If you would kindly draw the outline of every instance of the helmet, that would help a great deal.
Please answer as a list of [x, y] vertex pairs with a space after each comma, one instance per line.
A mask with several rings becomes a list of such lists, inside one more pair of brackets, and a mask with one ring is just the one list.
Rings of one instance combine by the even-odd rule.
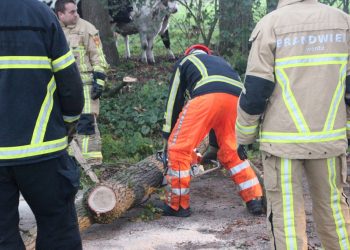
[[212, 52], [207, 46], [200, 44], [195, 44], [191, 46], [186, 49], [184, 53], [186, 56], [190, 54], [192, 50], [201, 50], [205, 52], [209, 55], [213, 54], [212, 53]]

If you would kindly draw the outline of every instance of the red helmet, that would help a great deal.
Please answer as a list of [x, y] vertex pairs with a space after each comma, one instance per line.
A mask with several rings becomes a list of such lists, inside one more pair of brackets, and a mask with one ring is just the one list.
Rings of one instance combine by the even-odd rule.
[[186, 56], [190, 54], [192, 50], [201, 50], [205, 52], [209, 55], [213, 54], [212, 53], [212, 52], [207, 46], [200, 44], [195, 44], [191, 46], [186, 49], [184, 53]]

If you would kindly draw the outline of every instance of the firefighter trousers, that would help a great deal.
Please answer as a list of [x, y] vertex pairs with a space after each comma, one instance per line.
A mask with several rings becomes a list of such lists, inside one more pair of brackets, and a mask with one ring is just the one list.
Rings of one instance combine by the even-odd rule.
[[56, 250], [62, 249], [73, 250], [80, 250], [82, 247], [77, 218], [74, 203], [75, 195], [79, 187], [79, 169], [73, 160], [72, 160], [65, 151], [64, 154], [56, 158], [36, 163], [14, 166], [0, 166], [0, 250], [24, 250], [25, 248], [18, 228], [19, 222], [19, 213], [18, 211], [20, 191], [36, 217], [37, 229], [36, 250], [43, 250], [49, 249]]
[[262, 151], [264, 170], [264, 184], [266, 189], [267, 203], [267, 221], [271, 231], [271, 235], [272, 249], [294, 249], [307, 250], [306, 220], [304, 204], [303, 187], [303, 176], [306, 176], [312, 201], [312, 211], [318, 235], [322, 243], [323, 248], [327, 250], [341, 250], [350, 249], [349, 237], [350, 231], [350, 217], [348, 200], [343, 191], [343, 187], [346, 185], [347, 171], [347, 167], [345, 155], [337, 157], [321, 159], [307, 159], [301, 160], [280, 158]]
[[168, 140], [168, 156], [169, 168], [166, 176], [167, 180], [166, 195], [165, 203], [177, 211], [180, 206], [185, 209], [189, 207], [189, 203], [190, 197], [189, 193], [190, 183], [190, 164], [192, 160], [193, 151], [205, 137], [212, 128], [215, 132], [219, 146], [218, 159], [230, 173], [232, 180], [240, 187], [240, 195], [245, 202], [262, 196], [262, 189], [255, 173], [247, 161], [240, 160], [236, 151], [237, 147], [235, 137], [235, 124], [237, 113], [237, 105], [238, 97], [224, 93], [212, 93], [192, 98], [183, 108]]
[[75, 138], [82, 152], [83, 157], [86, 159], [89, 164], [96, 165], [100, 165], [102, 162], [102, 145], [100, 133], [97, 123], [97, 118], [99, 114], [99, 99], [93, 100], [91, 98], [91, 92], [92, 84], [84, 84], [84, 96], [85, 102], [83, 111], [80, 119], [77, 126], [77, 134]]

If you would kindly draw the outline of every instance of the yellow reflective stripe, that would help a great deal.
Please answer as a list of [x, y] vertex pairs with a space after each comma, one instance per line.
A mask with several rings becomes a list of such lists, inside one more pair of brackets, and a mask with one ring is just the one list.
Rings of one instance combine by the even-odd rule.
[[341, 207], [341, 195], [337, 187], [336, 174], [336, 162], [335, 164], [336, 159], [334, 158], [327, 159], [328, 172], [329, 178], [328, 178], [330, 190], [331, 197], [330, 198], [330, 202], [335, 225], [336, 225], [336, 231], [338, 236], [339, 244], [341, 250], [348, 250], [350, 249], [350, 245], [348, 235], [344, 218]]
[[79, 71], [82, 72], [88, 72], [88, 67], [85, 62], [85, 60], [86, 52], [84, 46], [79, 46], [73, 50], [74, 52], [79, 53], [79, 63], [78, 61]]
[[203, 78], [208, 76], [207, 70], [203, 63], [194, 55], [188, 55], [190, 56], [186, 56], [181, 62], [180, 65], [182, 65], [188, 60], [190, 60], [196, 67], [202, 76]]
[[84, 105], [83, 112], [81, 113], [85, 113], [90, 114], [91, 112], [91, 100], [90, 89], [90, 85], [85, 85], [83, 86], [84, 96]]
[[342, 54], [327, 54], [311, 55], [299, 56], [276, 59], [275, 66], [277, 68], [281, 69], [293, 67], [319, 66], [321, 65], [340, 64], [347, 63], [348, 59], [348, 54], [344, 53]]
[[82, 140], [82, 152], [83, 154], [86, 153], [84, 154], [88, 153], [89, 136], [87, 135], [85, 135]]
[[0, 160], [16, 159], [35, 156], [42, 155], [59, 151], [64, 149], [68, 146], [67, 137], [47, 142], [44, 142], [37, 144], [28, 145], [12, 147], [0, 147]]
[[245, 126], [241, 125], [237, 120], [235, 126], [236, 131], [240, 132], [242, 134], [248, 135], [255, 134], [257, 132], [258, 126], [259, 125], [249, 126]]
[[105, 74], [105, 71], [103, 67], [101, 66], [95, 65], [94, 67], [93, 65], [93, 70], [94, 72], [98, 72], [104, 74]]
[[340, 129], [335, 130], [318, 132], [300, 133], [295, 133], [273, 132], [267, 132], [265, 131], [261, 132], [259, 142], [285, 143], [304, 143], [323, 142], [339, 140], [347, 138], [346, 137], [346, 129], [345, 127]]
[[53, 61], [52, 62], [52, 66], [53, 72], [57, 72], [66, 68], [75, 62], [75, 59], [73, 55], [71, 50], [69, 50], [66, 54], [60, 57]]
[[80, 116], [81, 115], [76, 115], [78, 116], [63, 116], [64, 121], [68, 123], [71, 123], [76, 121], [79, 120]]
[[0, 56], [0, 69], [51, 69], [51, 61], [48, 57], [44, 56]]
[[292, 181], [292, 164], [291, 160], [281, 158], [281, 188], [283, 204], [283, 211], [284, 231], [287, 250], [292, 249], [297, 249], [297, 243], [295, 223], [294, 206], [293, 188]]
[[298, 104], [290, 88], [290, 85], [288, 77], [284, 71], [276, 68], [276, 79], [282, 90], [282, 93], [283, 99], [291, 116], [293, 120], [295, 125], [299, 132], [310, 132], [310, 130], [307, 124]]
[[338, 112], [339, 106], [344, 96], [345, 88], [346, 68], [347, 64], [343, 64], [340, 68], [340, 75], [338, 84], [336, 89], [333, 95], [329, 111], [327, 117], [323, 130], [324, 131], [328, 131], [334, 128], [334, 124], [336, 119], [336, 115]]
[[197, 88], [202, 86], [208, 83], [213, 82], [222, 82], [227, 83], [242, 89], [243, 88], [243, 84], [242, 83], [231, 78], [229, 78], [224, 76], [216, 75], [212, 75], [201, 79], [196, 85], [194, 89], [198, 89]]
[[103, 158], [102, 153], [100, 152], [96, 152], [98, 151], [94, 152], [82, 153], [82, 154], [85, 159], [96, 158]]
[[347, 125], [346, 129], [349, 130], [350, 130], [350, 121], [347, 121]]
[[97, 78], [96, 83], [102, 86], [104, 86], [105, 82], [104, 80], [98, 79]]
[[168, 100], [166, 111], [164, 115], [165, 121], [165, 123], [162, 130], [165, 132], [170, 133], [171, 129], [172, 118], [174, 105], [175, 103], [176, 96], [179, 88], [180, 82], [180, 73], [179, 69], [177, 69], [175, 74], [171, 89]]
[[40, 110], [35, 126], [31, 142], [31, 144], [37, 144], [43, 142], [46, 131], [49, 118], [54, 104], [53, 95], [56, 89], [56, 84], [53, 76], [47, 86], [47, 92], [44, 100], [41, 106]]

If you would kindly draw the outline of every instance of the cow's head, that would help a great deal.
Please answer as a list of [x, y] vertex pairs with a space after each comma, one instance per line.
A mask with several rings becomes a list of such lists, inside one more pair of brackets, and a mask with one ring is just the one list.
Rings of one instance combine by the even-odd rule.
[[176, 13], [178, 10], [177, 1], [175, 0], [161, 0], [162, 3], [167, 9], [170, 13]]

